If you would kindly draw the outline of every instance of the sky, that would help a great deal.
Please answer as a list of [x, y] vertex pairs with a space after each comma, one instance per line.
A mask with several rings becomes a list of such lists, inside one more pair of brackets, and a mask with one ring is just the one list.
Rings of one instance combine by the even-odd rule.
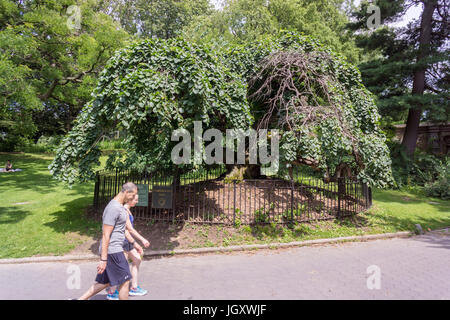
[[[395, 23], [390, 24], [390, 26], [397, 27], [403, 27], [413, 20], [414, 20], [420, 17], [422, 11], [422, 7], [421, 5], [417, 5], [412, 7], [408, 10], [403, 18], [399, 21]], [[223, 0], [210, 0], [210, 2], [214, 5], [216, 9], [220, 9], [221, 7], [221, 2], [223, 2]], [[355, 0], [355, 5], [359, 5], [360, 1], [361, 0]]]
[[[402, 18], [402, 19], [395, 23], [389, 24], [390, 26], [397, 27], [404, 27], [410, 22], [420, 17], [422, 10], [422, 5], [419, 4], [410, 8]], [[361, 1], [359, 0], [354, 0], [356, 6], [358, 6], [359, 5]], [[372, 2], [376, 3], [376, 0]], [[210, 0], [213, 1], [218, 1], [216, 0]]]

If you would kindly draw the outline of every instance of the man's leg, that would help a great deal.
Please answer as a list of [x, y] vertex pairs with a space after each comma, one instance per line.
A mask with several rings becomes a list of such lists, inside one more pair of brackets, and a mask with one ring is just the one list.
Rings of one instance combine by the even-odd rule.
[[[108, 288], [108, 292], [109, 294], [113, 294], [118, 288], [117, 286], [112, 286]], [[128, 252], [124, 251], [125, 258], [128, 260]]]
[[109, 283], [105, 284], [97, 283], [97, 282], [91, 286], [86, 293], [81, 296], [78, 300], [87, 300], [101, 291], [110, 286], [110, 284]]
[[129, 280], [119, 285], [119, 300], [128, 300], [129, 290]]

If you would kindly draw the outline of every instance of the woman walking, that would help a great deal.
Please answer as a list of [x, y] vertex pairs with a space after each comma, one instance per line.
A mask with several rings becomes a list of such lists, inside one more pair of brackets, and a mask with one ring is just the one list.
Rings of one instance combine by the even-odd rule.
[[[131, 287], [129, 291], [129, 296], [142, 296], [147, 294], [147, 290], [142, 289], [138, 284], [138, 278], [139, 268], [142, 261], [141, 255], [137, 251], [134, 247], [134, 242], [130, 243], [126, 238], [123, 244], [124, 252], [127, 258], [132, 262], [130, 270], [132, 277], [131, 283]], [[136, 194], [134, 198], [130, 201], [124, 204], [124, 206], [127, 212], [128, 216], [126, 224], [126, 229], [134, 239], [138, 239], [142, 243], [145, 248], [148, 248], [150, 244], [148, 240], [138, 233], [134, 228], [134, 218], [132, 214], [130, 209], [135, 206], [138, 202], [138, 194]], [[109, 300], [118, 300], [119, 292], [111, 287], [109, 293], [106, 298]]]

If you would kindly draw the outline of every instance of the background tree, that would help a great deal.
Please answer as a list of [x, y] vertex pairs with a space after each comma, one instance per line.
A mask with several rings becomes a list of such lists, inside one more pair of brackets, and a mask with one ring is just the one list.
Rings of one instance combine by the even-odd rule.
[[[17, 1], [1, 0], [0, 5], [0, 84], [1, 97], [0, 114], [2, 119], [9, 121], [9, 129], [2, 127], [6, 140], [12, 123], [22, 127], [24, 121], [34, 120], [34, 129], [23, 133], [24, 138], [32, 136], [37, 131], [37, 136], [44, 133], [64, 133], [88, 99], [95, 84], [97, 75], [113, 52], [124, 44], [128, 35], [106, 15], [95, 10], [98, 1], [90, 0], [79, 2], [72, 0]], [[80, 11], [80, 29], [69, 29], [68, 19], [76, 13], [68, 11], [69, 6], [78, 4]], [[55, 128], [47, 127], [55, 117], [62, 123]], [[67, 111], [60, 114], [60, 108]], [[2, 142], [2, 149], [7, 146]], [[28, 116], [31, 111], [34, 117]], [[14, 146], [8, 145], [8, 149]], [[21, 119], [18, 123], [17, 118]]]
[[257, 39], [263, 39], [270, 35], [275, 35], [282, 30], [290, 30], [314, 37], [326, 45], [341, 53], [355, 64], [359, 59], [359, 50], [356, 46], [351, 33], [346, 30], [345, 25], [349, 22], [344, 9], [345, 0], [341, 0], [226, 0], [222, 9], [214, 11], [205, 15], [195, 17], [194, 21], [186, 28], [184, 33], [187, 38], [191, 40], [208, 42], [208, 41], [221, 39], [227, 42], [236, 43], [243, 43]]
[[450, 111], [449, 80], [449, 49], [448, 45], [449, 31], [449, 14], [450, 2], [443, 0], [427, 0], [421, 1], [403, 0], [391, 1], [381, 0], [376, 3], [381, 9], [381, 25], [399, 20], [411, 6], [422, 5], [422, 13], [420, 18], [411, 22], [404, 28], [392, 28], [387, 26], [371, 31], [367, 30], [367, 13], [368, 1], [363, 1], [359, 10], [353, 13], [356, 20], [348, 26], [353, 30], [358, 30], [357, 43], [368, 52], [376, 52], [377, 56], [364, 63], [360, 67], [364, 82], [371, 91], [377, 95], [379, 109], [386, 123], [397, 121], [406, 122], [406, 128], [402, 144], [411, 158], [416, 147], [418, 131], [420, 121], [444, 122], [449, 120]]
[[101, 0], [99, 6], [103, 11], [112, 17], [121, 24], [124, 29], [130, 34], [144, 38], [155, 38], [168, 39], [174, 37], [187, 25], [193, 20], [195, 16], [209, 13], [211, 9], [211, 5], [209, 0]]

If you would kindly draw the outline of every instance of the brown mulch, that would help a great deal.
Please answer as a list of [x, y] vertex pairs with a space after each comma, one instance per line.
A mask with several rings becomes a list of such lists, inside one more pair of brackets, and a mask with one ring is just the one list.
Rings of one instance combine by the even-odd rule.
[[[136, 220], [135, 227], [138, 232], [151, 242], [149, 250], [167, 250], [214, 246], [231, 245], [231, 241], [246, 242], [255, 240], [251, 232], [244, 233], [232, 226], [234, 218], [243, 225], [255, 222], [255, 213], [262, 213], [269, 217], [269, 223], [284, 214], [290, 213], [290, 207], [291, 195], [297, 207], [292, 208], [301, 215], [296, 220], [301, 222], [319, 219], [335, 219], [338, 204], [332, 192], [324, 193], [319, 188], [305, 185], [297, 185], [292, 193], [289, 182], [264, 180], [256, 181], [245, 181], [235, 184], [228, 184], [221, 180], [210, 180], [182, 186], [176, 197], [176, 217], [179, 223], [169, 223], [159, 220], [167, 218], [170, 222], [172, 214], [168, 212], [149, 213], [144, 211], [143, 207], [133, 209]], [[84, 243], [70, 253], [97, 253], [99, 244], [101, 229], [96, 237], [87, 239]], [[90, 208], [86, 211], [88, 217], [97, 221], [101, 221], [101, 215]], [[355, 205], [354, 199], [342, 199], [341, 209]], [[211, 224], [198, 224], [206, 220]], [[151, 208], [151, 193], [148, 200]], [[233, 200], [236, 194], [236, 202]]]

